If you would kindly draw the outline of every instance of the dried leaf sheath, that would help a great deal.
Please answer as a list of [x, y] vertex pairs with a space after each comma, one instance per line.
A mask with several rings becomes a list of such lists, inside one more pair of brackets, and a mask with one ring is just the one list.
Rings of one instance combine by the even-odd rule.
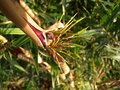
[[6, 38], [1, 35], [0, 36], [0, 53], [4, 52], [7, 48], [8, 49], [10, 44]]
[[1, 35], [0, 36], [0, 42], [6, 43], [8, 40], [4, 37]]
[[55, 51], [53, 51], [54, 53], [53, 52], [53, 57], [54, 57], [57, 63], [62, 71], [62, 73], [66, 75], [70, 72], [70, 68], [69, 67], [64, 60], [64, 59], [60, 54]]
[[24, 1], [25, 0], [19, 0], [20, 5], [21, 5], [30, 16], [32, 18], [36, 21], [38, 25], [41, 25], [41, 21], [40, 21], [39, 17], [36, 17], [38, 16], [34, 14], [34, 13]]
[[25, 19], [25, 20], [30, 27], [39, 39], [42, 45], [45, 47], [47, 42], [46, 41], [46, 37], [44, 32], [39, 30], [32, 25]]
[[[18, 58], [25, 61], [30, 63], [33, 64], [34, 64], [34, 60], [32, 56], [32, 53], [29, 51], [21, 47], [16, 47], [18, 48], [13, 48], [13, 50], [11, 50], [11, 53]], [[41, 57], [39, 58], [41, 58], [41, 62], [38, 62], [39, 65], [43, 68], [50, 73], [51, 73], [51, 67], [48, 63], [43, 61]]]

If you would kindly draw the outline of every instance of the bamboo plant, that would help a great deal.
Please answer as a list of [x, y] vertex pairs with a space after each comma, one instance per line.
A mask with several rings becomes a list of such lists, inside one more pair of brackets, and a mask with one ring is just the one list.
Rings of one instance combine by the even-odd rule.
[[[40, 47], [46, 50], [46, 51], [55, 61], [58, 65], [61, 71], [61, 75], [62, 79], [66, 79], [66, 78], [68, 75], [71, 83], [70, 85], [73, 87], [74, 87], [74, 82], [72, 74], [74, 72], [71, 72], [69, 67], [66, 63], [66, 60], [59, 54], [62, 52], [64, 52], [65, 51], [61, 48], [64, 47], [73, 47], [75, 46], [69, 43], [73, 41], [71, 41], [70, 38], [75, 36], [81, 33], [82, 32], [84, 32], [87, 28], [84, 29], [77, 33], [68, 35], [65, 38], [64, 36], [73, 26], [85, 18], [82, 18], [78, 20], [73, 23], [73, 20], [76, 15], [76, 14], [72, 17], [70, 21], [68, 21], [68, 22], [65, 26], [61, 23], [60, 22], [56, 23], [48, 28], [49, 29], [45, 29], [45, 30], [38, 26], [31, 16], [27, 10], [23, 8], [25, 4], [21, 1], [11, 0], [7, 0], [9, 1], [3, 0], [5, 1], [0, 1], [0, 10], [12, 21], [24, 32], [30, 37], [31, 37], [36, 44]], [[28, 57], [27, 53], [29, 52], [25, 50], [23, 48], [17, 47], [18, 48], [13, 48], [15, 49], [11, 51], [12, 54], [17, 56], [17, 57], [30, 63], [35, 64], [33, 63], [33, 59], [32, 57]], [[38, 61], [39, 64], [48, 71], [51, 72], [50, 67], [51, 69], [50, 65], [45, 62], [41, 61], [40, 62]], [[33, 56], [30, 53], [29, 54], [29, 56]], [[17, 10], [17, 14], [16, 12]], [[76, 40], [78, 40], [77, 38]]]
[[[5, 86], [6, 87], [10, 87], [10, 89], [21, 89], [25, 88], [30, 89], [43, 90], [50, 89], [50, 90], [54, 89], [71, 90], [72, 88], [78, 90], [105, 90], [109, 89], [112, 90], [119, 89], [120, 83], [120, 67], [119, 69], [120, 64], [119, 59], [120, 61], [120, 48], [119, 50], [120, 45], [119, 43], [120, 37], [119, 33], [120, 29], [119, 24], [120, 8], [120, 4], [119, 0], [113, 0], [115, 1], [107, 0], [108, 1], [100, 0], [83, 1], [77, 0], [70, 0], [68, 1], [64, 0], [60, 1], [42, 0], [26, 0], [27, 3], [33, 8], [38, 11], [39, 16], [43, 17], [46, 20], [51, 21], [48, 17], [59, 18], [61, 12], [61, 8], [58, 8], [61, 3], [65, 13], [66, 14], [63, 18], [63, 22], [67, 22], [64, 26], [62, 23], [56, 23], [44, 30], [43, 28], [44, 36], [46, 36], [46, 40], [44, 43], [43, 37], [38, 36], [43, 34], [37, 30], [40, 29], [33, 25], [29, 19], [23, 16], [23, 20], [30, 29], [29, 32], [33, 31], [34, 35], [38, 38], [37, 40], [41, 41], [40, 45], [42, 44], [38, 50], [38, 47], [32, 43], [32, 41], [23, 33], [16, 32], [18, 33], [13, 33], [15, 30], [22, 31], [17, 28], [6, 28], [7, 24], [12, 22], [10, 21], [1, 20], [0, 25], [1, 31], [4, 31], [3, 36], [0, 36], [0, 67], [0, 89]], [[10, 0], [18, 4], [15, 6], [19, 6], [31, 17], [29, 18], [33, 19], [39, 26], [41, 22], [34, 14], [23, 0]], [[73, 26], [84, 18], [77, 20], [75, 20], [82, 16], [86, 16], [85, 20], [81, 22], [77, 26]], [[35, 61], [37, 61], [38, 67], [41, 66], [38, 74], [37, 72], [37, 66]], [[72, 15], [77, 11], [78, 15], [76, 17]], [[0, 19], [4, 19], [4, 16], [0, 15]], [[2, 7], [5, 1], [1, 1], [0, 0], [0, 4], [2, 2]], [[20, 70], [16, 74], [16, 68], [19, 69]], [[62, 29], [59, 29], [58, 26], [61, 26]], [[12, 65], [17, 67], [13, 69]], [[70, 19], [68, 23], [66, 19]], [[6, 30], [2, 30], [4, 26]], [[87, 31], [85, 27], [89, 27]], [[36, 59], [35, 55], [37, 55], [38, 59]], [[46, 21], [44, 23], [46, 27]], [[4, 39], [10, 37], [10, 39]], [[81, 30], [80, 28], [85, 28]], [[48, 41], [46, 46], [46, 41]], [[6, 7], [2, 8], [3, 10]], [[9, 16], [9, 13], [6, 14]], [[9, 33], [9, 35], [5, 35]], [[16, 38], [16, 34], [18, 38]], [[15, 37], [14, 39], [11, 37]], [[21, 75], [21, 71], [23, 72]], [[58, 12], [60, 13], [53, 13]], [[23, 60], [25, 61], [18, 61]], [[22, 64], [23, 65], [17, 65]], [[33, 3], [30, 2], [35, 2]], [[17, 80], [16, 78], [17, 75]]]
[[[52, 57], [57, 61], [55, 61], [59, 66], [61, 69], [63, 74], [65, 74], [64, 78], [70, 71], [70, 70], [68, 66], [64, 60], [65, 59], [61, 56], [60, 55], [54, 48], [51, 47], [53, 47], [58, 43], [55, 43], [60, 41], [58, 39], [57, 41], [57, 36], [58, 38], [61, 34], [55, 36], [53, 32], [51, 31], [55, 31], [60, 28], [64, 28], [64, 25], [61, 23], [56, 23], [48, 28], [48, 29], [45, 30], [38, 26], [36, 23], [29, 14], [27, 10], [22, 7], [23, 5], [23, 1], [21, 5], [21, 1], [11, 0], [7, 0], [3, 1], [0, 1], [0, 10], [12, 21], [24, 32], [30, 37], [31, 37], [34, 42], [40, 47], [44, 49], [46, 49], [46, 51], [48, 51], [51, 56], [52, 54]], [[32, 57], [27, 57], [26, 55], [27, 53], [28, 52], [21, 48], [14, 48], [16, 49], [11, 52], [11, 53], [21, 59], [33, 64], [32, 59]], [[47, 63], [43, 62], [40, 62], [43, 67], [47, 68], [50, 73], [50, 67]], [[25, 51], [24, 53], [22, 52]]]

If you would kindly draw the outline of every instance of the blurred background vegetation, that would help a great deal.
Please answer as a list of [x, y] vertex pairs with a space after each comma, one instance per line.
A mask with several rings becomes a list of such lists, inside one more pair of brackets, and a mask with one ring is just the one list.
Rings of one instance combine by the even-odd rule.
[[[25, 90], [23, 89], [30, 90], [54, 90], [52, 89], [59, 90], [96, 90], [120, 90], [120, 0], [25, 0], [26, 4], [34, 11], [37, 13], [42, 22], [41, 27], [45, 28], [53, 24], [58, 21], [62, 17], [61, 21], [65, 24], [77, 13], [73, 21], [75, 21], [85, 16], [85, 19], [80, 22], [73, 27], [68, 33], [75, 33], [87, 27], [86, 31], [82, 32], [78, 35], [75, 38], [80, 38], [76, 41], [71, 42], [77, 46], [73, 47], [69, 47], [65, 48], [68, 52], [64, 54], [62, 52], [61, 55], [65, 58], [68, 65], [74, 73], [74, 80], [75, 86], [73, 89], [69, 84], [69, 80], [63, 80], [57, 81], [57, 77], [59, 70], [58, 66], [52, 59], [48, 57], [42, 56], [43, 60], [44, 60], [51, 65], [53, 74], [48, 73], [47, 71], [42, 68], [24, 61], [20, 60], [16, 57], [11, 54], [9, 47], [18, 47], [20, 46], [32, 52], [35, 60], [36, 58], [36, 54], [39, 48], [33, 43], [31, 39], [27, 36], [18, 28], [11, 22], [0, 12], [0, 34], [4, 36], [9, 42], [7, 45], [3, 45], [0, 41], [0, 89], [3, 90]], [[7, 21], [9, 23], [3, 23]], [[63, 17], [61, 16], [65, 13]]]

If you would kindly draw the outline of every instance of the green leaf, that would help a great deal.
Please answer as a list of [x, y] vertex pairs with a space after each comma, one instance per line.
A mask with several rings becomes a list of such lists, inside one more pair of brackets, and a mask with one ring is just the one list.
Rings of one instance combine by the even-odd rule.
[[40, 13], [40, 16], [47, 20], [53, 22], [51, 23], [56, 23], [56, 21], [54, 19], [47, 15], [43, 13]]
[[38, 50], [38, 46], [35, 45], [37, 44], [31, 43], [30, 45], [32, 52], [32, 53], [34, 60], [34, 64], [37, 74], [39, 75], [40, 70], [38, 62], [39, 55]]
[[11, 56], [10, 52], [6, 52], [6, 60], [12, 65], [21, 71], [22, 71], [28, 74], [28, 72], [21, 66], [14, 60], [12, 58], [12, 54]]
[[78, 38], [90, 38], [94, 36], [100, 36], [106, 34], [101, 30], [103, 29], [94, 29], [88, 30], [86, 31], [87, 28], [85, 28], [83, 29], [77, 33], [73, 34], [71, 34], [68, 36], [67, 36], [64, 38], [62, 39], [68, 39], [71, 38], [69, 39]]
[[65, 47], [75, 47], [84, 48], [84, 46], [78, 44], [72, 43], [62, 43], [62, 45], [60, 46]]
[[72, 17], [71, 18], [67, 23], [66, 22], [65, 28], [60, 31], [60, 33], [65, 33], [67, 29], [73, 22], [73, 20], [77, 14], [77, 13]]
[[113, 55], [115, 56], [110, 56], [111, 59], [112, 57], [112, 59], [120, 61], [120, 55]]
[[103, 25], [107, 28], [109, 28], [112, 23], [113, 23], [113, 19], [115, 18], [118, 13], [119, 11], [120, 13], [120, 6], [118, 5], [117, 5], [114, 7], [113, 8], [111, 15], [107, 18], [105, 23]]
[[4, 16], [0, 15], [0, 21], [8, 21], [8, 19]]
[[[63, 30], [61, 30], [61, 32], [62, 34], [65, 34], [67, 31], [69, 31], [72, 27], [75, 26], [78, 22], [82, 21], [85, 17], [83, 17], [79, 19], [77, 21], [75, 21], [75, 23], [72, 24], [73, 21], [72, 21], [74, 17], [76, 16], [76, 14], [68, 21], [68, 23], [65, 25], [65, 28]], [[71, 24], [72, 24], [72, 25]]]
[[79, 59], [80, 58], [79, 54], [73, 53], [64, 49], [58, 52], [64, 53], [63, 54], [68, 56], [69, 57], [73, 58], [74, 59]]
[[75, 35], [79, 35], [83, 33], [88, 29], [86, 28], [83, 29], [76, 33], [72, 34], [68, 37], [66, 38], [70, 38], [73, 37], [73, 39]]
[[25, 35], [26, 36], [22, 36], [18, 39], [16, 40], [11, 44], [14, 46], [21, 46], [30, 41], [30, 38], [29, 37]]
[[19, 35], [25, 35], [25, 34], [21, 29], [17, 28], [0, 28], [0, 34], [6, 34]]

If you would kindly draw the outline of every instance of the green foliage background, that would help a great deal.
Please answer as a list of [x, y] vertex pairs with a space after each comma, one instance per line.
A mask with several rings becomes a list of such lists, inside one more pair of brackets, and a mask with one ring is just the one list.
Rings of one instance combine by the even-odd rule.
[[[74, 26], [68, 33], [75, 33], [79, 31], [84, 28], [88, 27], [88, 29], [71, 39], [78, 38], [81, 39], [72, 43], [77, 45], [74, 47], [69, 47], [65, 49], [70, 53], [62, 54], [62, 55], [66, 60], [71, 69], [74, 71], [75, 82], [75, 86], [77, 90], [93, 90], [97, 87], [100, 90], [108, 90], [106, 89], [115, 90], [120, 90], [120, 0], [24, 0], [30, 7], [32, 9], [36, 11], [43, 22], [41, 26], [45, 28], [51, 25], [60, 19], [63, 14], [63, 8], [65, 8], [65, 14], [62, 18], [62, 22], [64, 23], [68, 22], [75, 13], [78, 15], [74, 18], [74, 22], [75, 21], [83, 17], [87, 17], [86, 18]], [[72, 89], [67, 81], [60, 81], [60, 83], [56, 82], [56, 77], [59, 71], [57, 64], [55, 64], [53, 60], [47, 57], [42, 58], [51, 65], [53, 70], [54, 75], [51, 75], [41, 68], [18, 59], [16, 57], [12, 56], [8, 49], [0, 53], [0, 89], [12, 88], [16, 90], [18, 89], [37, 90], [43, 89], [41, 90], [53, 89], [53, 84], [55, 85], [54, 90], [67, 90]], [[36, 52], [38, 48], [32, 41], [29, 37], [24, 34], [20, 29], [16, 27], [13, 23], [3, 24], [0, 23], [0, 34], [4, 35], [12, 44], [13, 47], [21, 46], [26, 49], [31, 51], [34, 57], [36, 57]], [[9, 20], [0, 12], [0, 22], [4, 22]]]

